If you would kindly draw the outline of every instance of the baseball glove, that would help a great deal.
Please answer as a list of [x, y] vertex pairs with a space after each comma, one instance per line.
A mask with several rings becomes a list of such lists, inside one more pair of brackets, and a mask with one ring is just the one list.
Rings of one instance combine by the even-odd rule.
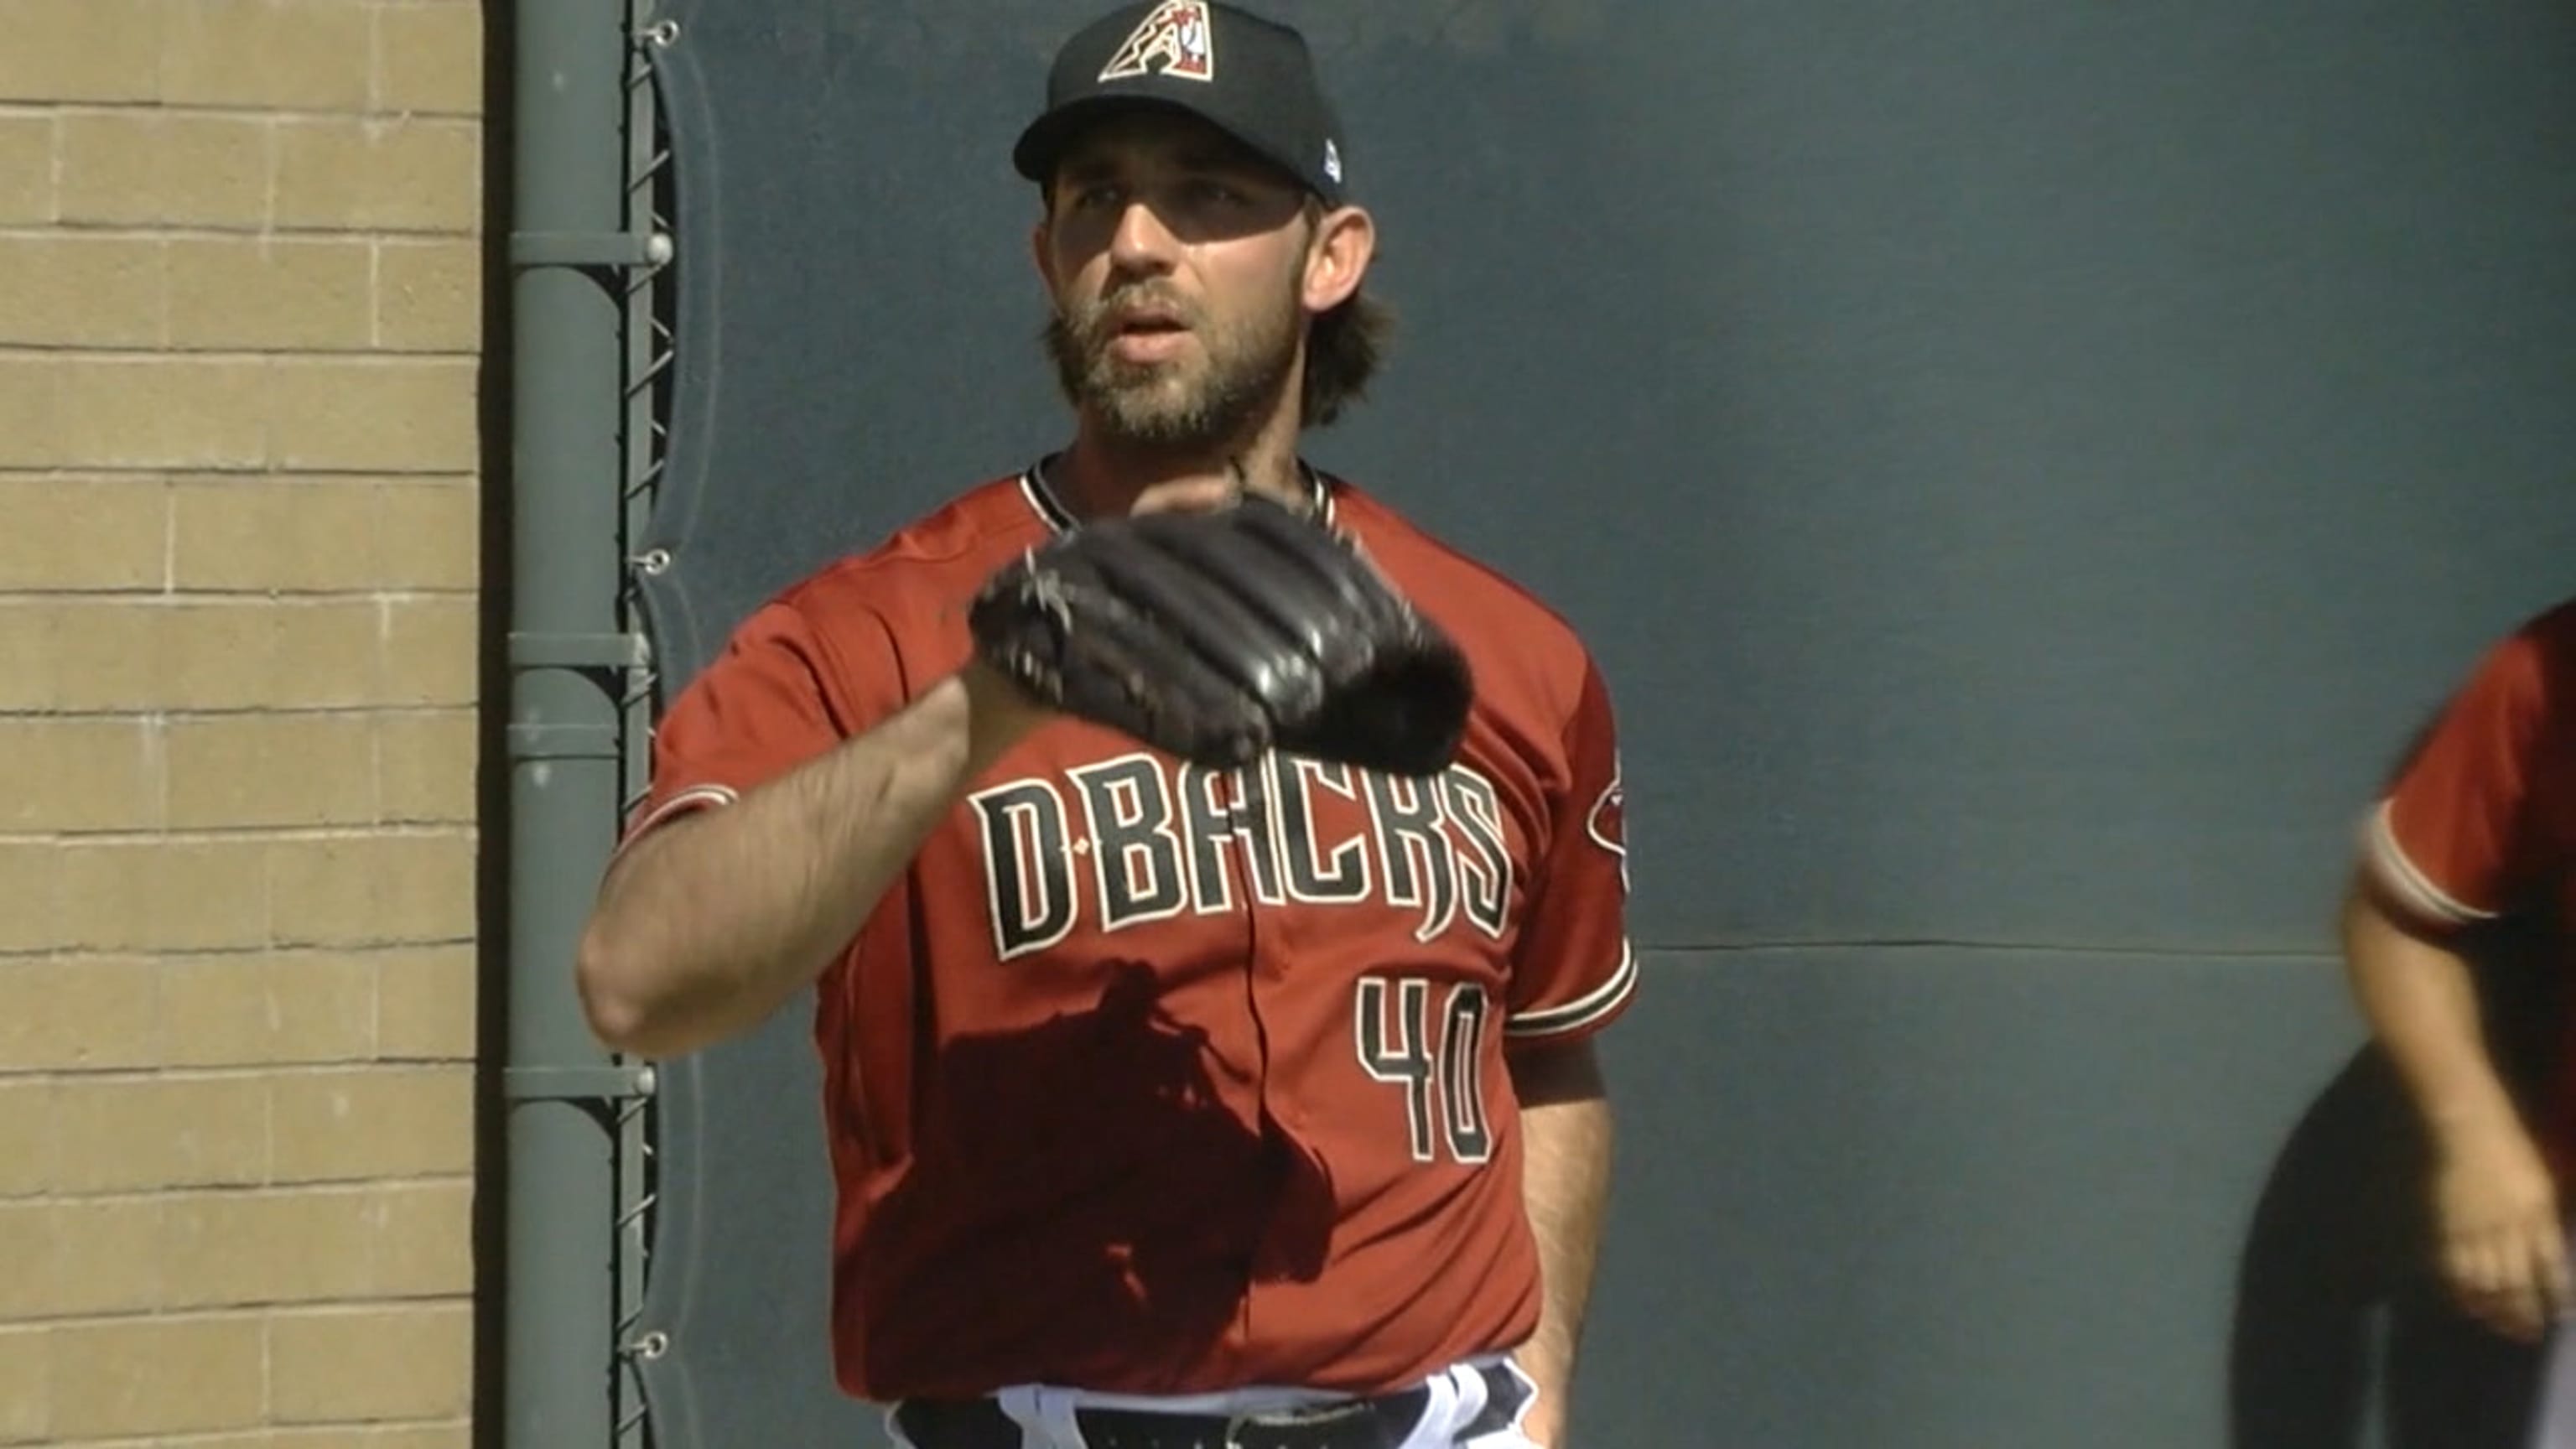
[[1446, 769], [1463, 733], [1473, 688], [1469, 667], [1452, 641], [1399, 594], [1350, 542], [1327, 526], [1257, 494], [1228, 508], [1098, 520], [1068, 532], [993, 575], [974, 600], [969, 623], [979, 656], [1044, 703], [1204, 765], [1233, 768], [1270, 749], [1414, 777]]

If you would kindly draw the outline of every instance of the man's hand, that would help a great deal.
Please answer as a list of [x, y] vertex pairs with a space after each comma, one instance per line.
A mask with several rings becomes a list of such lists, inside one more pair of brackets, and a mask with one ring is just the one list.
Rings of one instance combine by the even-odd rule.
[[2534, 1342], [2576, 1302], [2571, 1286], [2563, 1225], [2551, 1176], [2530, 1138], [2515, 1125], [2485, 1125], [2455, 1140], [2444, 1140], [2433, 1186], [2438, 1263], [2447, 1286], [2463, 1309], [2498, 1332], [2517, 1341]]

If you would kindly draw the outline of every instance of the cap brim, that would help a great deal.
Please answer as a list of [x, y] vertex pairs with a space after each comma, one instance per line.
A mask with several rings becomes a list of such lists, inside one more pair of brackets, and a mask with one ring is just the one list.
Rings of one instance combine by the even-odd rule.
[[1058, 162], [1080, 132], [1119, 114], [1145, 110], [1158, 110], [1189, 115], [1225, 130], [1219, 122], [1184, 102], [1153, 96], [1128, 95], [1122, 96], [1092, 96], [1070, 101], [1043, 114], [1023, 131], [1013, 150], [1013, 164], [1025, 179], [1043, 184], [1050, 179]]
[[1116, 115], [1153, 110], [1190, 116], [1222, 132], [1251, 154], [1269, 162], [1294, 184], [1312, 191], [1317, 183], [1300, 173], [1289, 161], [1250, 141], [1224, 119], [1182, 99], [1157, 94], [1093, 95], [1069, 101], [1045, 113], [1025, 129], [1013, 147], [1012, 160], [1019, 175], [1043, 186], [1050, 180], [1059, 161], [1081, 132]]

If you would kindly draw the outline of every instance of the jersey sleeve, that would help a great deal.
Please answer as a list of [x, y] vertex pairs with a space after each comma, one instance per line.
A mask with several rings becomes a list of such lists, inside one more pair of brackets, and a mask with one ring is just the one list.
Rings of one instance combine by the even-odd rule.
[[738, 626], [717, 658], [682, 690], [657, 722], [652, 747], [652, 778], [647, 795], [631, 814], [621, 845], [692, 809], [732, 803], [743, 793], [831, 749], [871, 723], [860, 703], [896, 674], [891, 640], [882, 622], [870, 615], [846, 613], [828, 641], [807, 613], [787, 602], [773, 600]]
[[1629, 880], [1625, 835], [1623, 781], [1613, 711], [1605, 682], [1588, 657], [1580, 697], [1566, 733], [1567, 782], [1554, 804], [1548, 855], [1535, 874], [1533, 899], [1514, 954], [1506, 1037], [1514, 1045], [1572, 1042], [1606, 1027], [1629, 1007], [1638, 985], [1638, 967], [1625, 922]]
[[2493, 645], [2420, 737], [2368, 819], [2363, 852], [2370, 876], [2390, 901], [2421, 924], [2452, 929], [2487, 921], [2511, 908], [2543, 863], [2538, 798], [2546, 776], [2541, 751], [2550, 743], [2539, 725], [2546, 704], [2548, 648], [2529, 627]]

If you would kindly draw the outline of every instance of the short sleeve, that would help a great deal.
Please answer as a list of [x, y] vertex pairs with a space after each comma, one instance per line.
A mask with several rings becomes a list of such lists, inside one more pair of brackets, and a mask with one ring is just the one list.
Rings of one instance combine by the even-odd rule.
[[2462, 927], [2492, 919], [2512, 906], [2543, 863], [2536, 858], [2543, 841], [2535, 805], [2548, 739], [2538, 726], [2547, 695], [2547, 651], [2538, 635], [2526, 628], [2492, 647], [2418, 740], [2368, 821], [2363, 849], [2372, 878], [2396, 906], [2426, 925]]
[[772, 601], [738, 626], [717, 658], [682, 690], [657, 722], [652, 747], [652, 779], [645, 800], [632, 812], [625, 836], [627, 842], [691, 809], [731, 803], [741, 794], [827, 751], [870, 724], [852, 704], [849, 674], [853, 666], [869, 677], [892, 676], [891, 643], [883, 624], [871, 615], [844, 615], [828, 640], [804, 611], [787, 602]]
[[1582, 690], [1565, 733], [1566, 783], [1554, 802], [1549, 851], [1534, 880], [1534, 895], [1515, 951], [1506, 1032], [1513, 1045], [1572, 1042], [1606, 1027], [1631, 1004], [1638, 982], [1638, 967], [1625, 923], [1629, 878], [1624, 829], [1623, 779], [1611, 700], [1597, 668], [1587, 657]]

